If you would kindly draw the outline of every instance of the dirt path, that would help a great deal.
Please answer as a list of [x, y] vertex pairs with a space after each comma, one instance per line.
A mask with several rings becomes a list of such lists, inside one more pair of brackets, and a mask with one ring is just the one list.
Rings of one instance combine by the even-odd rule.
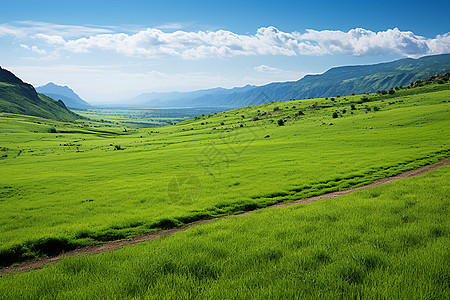
[[[161, 236], [170, 235], [180, 231], [184, 231], [194, 226], [220, 219], [239, 216], [249, 214], [257, 210], [253, 210], [239, 214], [226, 216], [207, 220], [199, 221], [182, 227], [154, 232], [125, 240], [120, 240], [108, 242], [104, 244], [88, 246], [65, 253], [55, 257], [49, 257], [34, 261], [24, 262], [18, 265], [0, 269], [0, 277], [6, 274], [20, 272], [27, 272], [36, 269], [42, 268], [47, 265], [56, 263], [64, 257], [71, 257], [83, 254], [96, 254], [108, 251], [113, 251], [125, 246], [132, 245], [161, 237]], [[402, 173], [396, 176], [380, 179], [368, 185], [349, 189], [344, 191], [334, 192], [313, 197], [301, 199], [294, 202], [283, 203], [270, 206], [260, 209], [269, 209], [275, 207], [283, 207], [292, 205], [309, 203], [328, 198], [332, 198], [351, 193], [355, 191], [389, 183], [397, 180], [403, 178], [418, 176], [427, 172], [450, 164], [450, 157], [438, 163]]]

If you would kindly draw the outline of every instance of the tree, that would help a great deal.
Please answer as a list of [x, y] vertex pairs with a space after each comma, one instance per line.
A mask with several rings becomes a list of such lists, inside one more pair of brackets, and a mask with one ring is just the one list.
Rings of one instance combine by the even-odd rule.
[[278, 126], [284, 126], [284, 120], [283, 119], [279, 119], [277, 122]]
[[333, 112], [332, 117], [334, 118], [338, 118], [338, 116], [337, 112]]

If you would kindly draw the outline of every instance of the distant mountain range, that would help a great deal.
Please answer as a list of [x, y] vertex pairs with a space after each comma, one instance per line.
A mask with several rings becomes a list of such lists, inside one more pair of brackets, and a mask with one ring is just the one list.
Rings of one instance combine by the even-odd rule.
[[45, 95], [55, 100], [62, 100], [67, 107], [76, 109], [83, 108], [81, 109], [88, 108], [92, 108], [92, 106], [88, 103], [82, 99], [70, 88], [66, 86], [60, 86], [51, 82], [47, 84], [36, 88], [36, 91]]
[[213, 95], [222, 96], [230, 95], [234, 93], [239, 93], [247, 91], [256, 87], [248, 84], [247, 86], [241, 87], [237, 87], [230, 89], [220, 88], [216, 88], [186, 92], [153, 93], [144, 93], [130, 100], [129, 103], [134, 106], [146, 107], [150, 105], [156, 107], [167, 107], [173, 104], [177, 107], [176, 103], [189, 103], [197, 101], [197, 99], [207, 96]]
[[65, 121], [72, 121], [81, 117], [74, 113], [68, 110], [64, 103], [61, 101], [56, 101], [42, 94], [37, 93], [33, 86], [24, 82], [9, 71], [0, 67], [0, 112], [5, 112], [9, 113], [22, 114], [34, 116]]
[[183, 93], [178, 92], [168, 93], [154, 93], [142, 94], [129, 101], [132, 105], [142, 108], [175, 107], [214, 107], [235, 108], [266, 103], [274, 101], [284, 101], [292, 99], [301, 99], [365, 93], [389, 89], [399, 86], [403, 86], [415, 81], [427, 78], [433, 75], [445, 73], [450, 71], [450, 54], [430, 56], [415, 59], [408, 58], [386, 63], [370, 65], [348, 66], [333, 68], [320, 75], [308, 75], [297, 81], [289, 82], [273, 83], [262, 86], [246, 86], [241, 88], [227, 89], [220, 88]]
[[[181, 107], [204, 108], [212, 107], [219, 108], [223, 110], [286, 100], [337, 96], [338, 95], [360, 94], [380, 90], [386, 90], [399, 86], [404, 86], [416, 81], [424, 79], [434, 75], [450, 72], [450, 54], [430, 56], [415, 59], [403, 59], [391, 62], [370, 65], [335, 67], [320, 75], [308, 75], [298, 81], [274, 83], [262, 86], [247, 86], [230, 89], [218, 88], [188, 92], [156, 93], [145, 93], [134, 98], [129, 102], [128, 107], [143, 108]], [[80, 117], [66, 108], [92, 108], [90, 104], [80, 98], [73, 90], [66, 86], [59, 86], [53, 83], [37, 88], [37, 92], [30, 84], [25, 83], [10, 72], [0, 67], [0, 112], [5, 112], [30, 115], [60, 120], [74, 120]]]

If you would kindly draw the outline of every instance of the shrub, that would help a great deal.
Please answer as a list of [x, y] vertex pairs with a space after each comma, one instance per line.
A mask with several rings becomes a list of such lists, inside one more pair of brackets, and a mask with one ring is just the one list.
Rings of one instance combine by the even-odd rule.
[[298, 113], [299, 116], [304, 115], [304, 113], [300, 110]]
[[338, 116], [337, 112], [333, 112], [332, 117], [334, 118], [338, 118]]
[[395, 94], [395, 90], [393, 89], [391, 89], [387, 92], [391, 95]]
[[279, 119], [277, 122], [278, 126], [284, 126], [284, 120], [283, 119]]
[[275, 109], [273, 110], [274, 112], [279, 110], [281, 109], [277, 106], [273, 108]]
[[351, 105], [351, 110], [356, 110], [356, 108], [354, 104]]
[[50, 128], [49, 131], [51, 133], [57, 133], [56, 129], [54, 128]]

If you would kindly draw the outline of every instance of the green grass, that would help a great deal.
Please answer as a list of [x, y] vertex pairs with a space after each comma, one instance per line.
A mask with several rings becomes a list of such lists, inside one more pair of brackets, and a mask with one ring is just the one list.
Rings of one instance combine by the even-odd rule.
[[[363, 95], [369, 99], [362, 102], [363, 96], [349, 96], [333, 99], [315, 99], [266, 104], [194, 118], [169, 126], [145, 129], [130, 129], [117, 125], [83, 121], [65, 123], [32, 117], [4, 114], [0, 114], [0, 245], [0, 266], [53, 253], [78, 246], [132, 236], [158, 229], [174, 227], [197, 220], [235, 213], [282, 202], [366, 184], [378, 179], [435, 162], [449, 156], [450, 146], [448, 135], [450, 131], [449, 110], [450, 84], [398, 91], [395, 95]], [[284, 126], [277, 126], [278, 119], [285, 119]], [[332, 118], [333, 111], [338, 113], [338, 118]]]
[[118, 125], [134, 128], [146, 128], [163, 126], [167, 125], [171, 125], [190, 118], [201, 115], [210, 114], [219, 111], [219, 109], [212, 108], [208, 109], [181, 108], [175, 108], [171, 109], [95, 109], [73, 110], [79, 115], [86, 117], [90, 119], [108, 123], [115, 123]]
[[450, 246], [449, 192], [448, 180], [450, 170], [448, 166], [417, 177], [402, 179], [390, 184], [371, 188], [336, 198], [322, 200], [314, 203], [261, 210], [249, 215], [213, 221], [170, 236], [98, 255], [84, 255], [63, 260], [44, 269], [21, 274], [6, 275], [0, 279], [0, 299], [33, 298], [113, 299], [117, 298], [150, 299], [361, 299], [448, 299], [450, 295]]

